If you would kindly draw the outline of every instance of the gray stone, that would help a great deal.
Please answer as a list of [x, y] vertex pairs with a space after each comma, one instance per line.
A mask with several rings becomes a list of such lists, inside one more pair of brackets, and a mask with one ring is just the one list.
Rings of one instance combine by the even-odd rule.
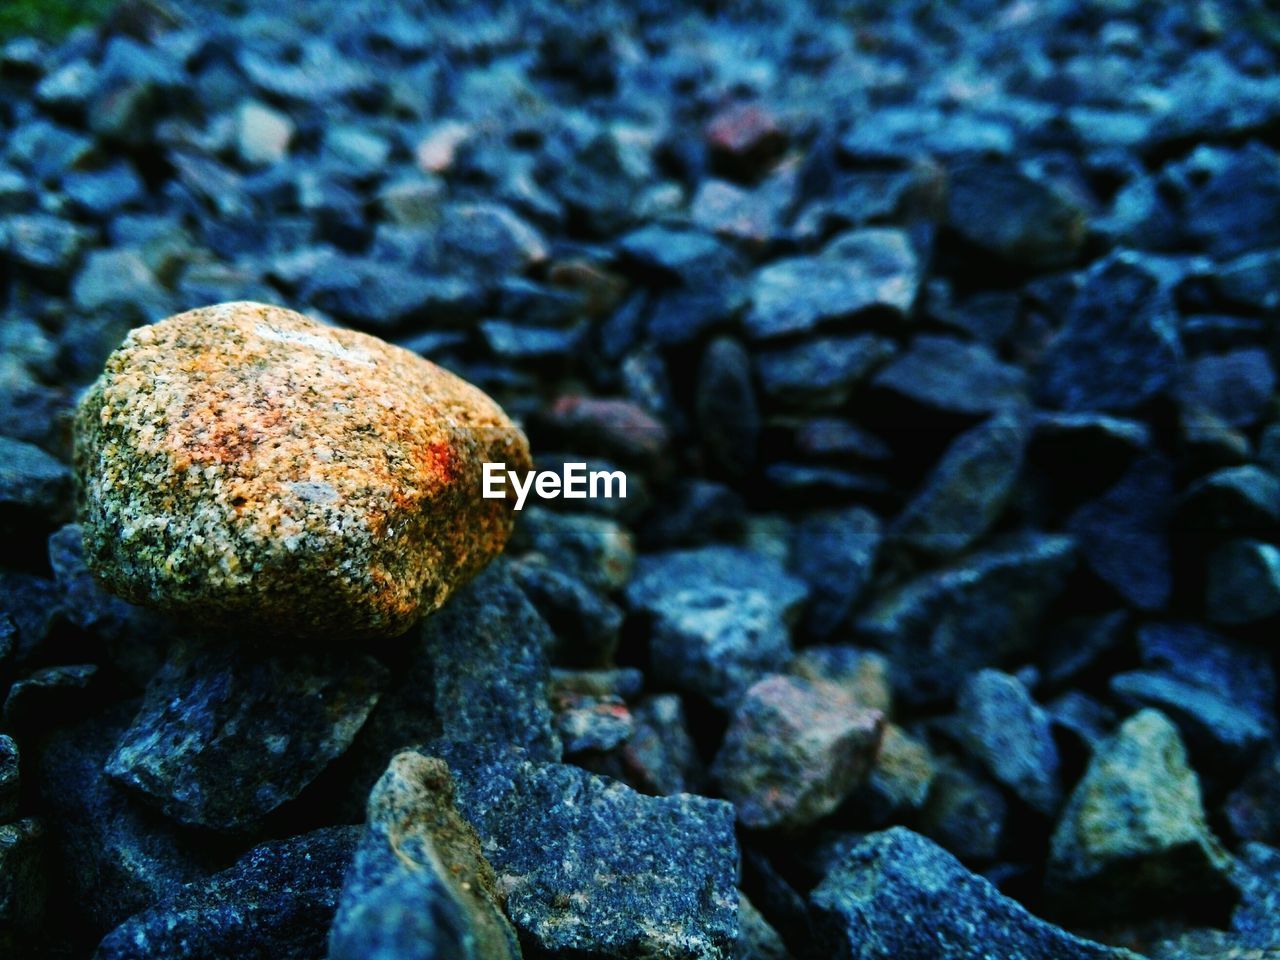
[[141, 708], [106, 764], [107, 774], [182, 823], [222, 830], [246, 827], [300, 793], [336, 757], [346, 750], [373, 708], [387, 682], [387, 670], [370, 657], [354, 652], [295, 653], [251, 650], [224, 643], [187, 641], [177, 644], [149, 686]]
[[1275, 545], [1251, 539], [1235, 539], [1218, 546], [1209, 555], [1207, 562], [1207, 578], [1205, 602], [1207, 619], [1215, 623], [1227, 625], [1247, 624], [1268, 618], [1280, 612], [1280, 550]]
[[10, 822], [17, 817], [21, 796], [19, 754], [17, 743], [9, 735], [0, 735], [0, 824]]
[[840, 960], [969, 960], [980, 955], [1016, 960], [1138, 960], [1135, 955], [1078, 938], [1033, 916], [1020, 904], [1000, 894], [990, 882], [969, 872], [950, 854], [918, 834], [900, 826], [869, 836], [851, 851], [810, 895], [811, 915], [817, 942], [825, 955]]
[[839, 406], [846, 402], [853, 389], [894, 353], [895, 343], [887, 338], [870, 334], [809, 339], [797, 345], [769, 350], [756, 355], [756, 368], [764, 395], [776, 403], [791, 406], [826, 408]]
[[907, 350], [898, 354], [874, 378], [873, 385], [929, 410], [971, 417], [981, 416], [1008, 409], [1018, 408], [1026, 404], [1026, 376], [1021, 369], [1000, 361], [986, 345], [965, 342], [951, 337], [921, 334], [913, 338]]
[[870, 583], [882, 541], [880, 521], [875, 515], [859, 507], [808, 514], [794, 528], [791, 542], [789, 569], [809, 585], [811, 595], [802, 620], [802, 629], [809, 638], [827, 640], [846, 626], [853, 611]]

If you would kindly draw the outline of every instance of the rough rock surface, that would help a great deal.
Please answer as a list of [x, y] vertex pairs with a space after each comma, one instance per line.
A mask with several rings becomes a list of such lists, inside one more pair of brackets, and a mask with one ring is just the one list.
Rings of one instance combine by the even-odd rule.
[[131, 332], [81, 404], [77, 418], [76, 468], [82, 491], [80, 510], [89, 565], [110, 588], [128, 599], [192, 616], [244, 623], [297, 637], [320, 634], [393, 635], [441, 604], [451, 591], [501, 550], [512, 522], [505, 502], [478, 497], [482, 461], [506, 462], [511, 469], [529, 469], [525, 438], [483, 392], [421, 358], [359, 332], [328, 328], [294, 312], [262, 304], [235, 302], [188, 312]]
[[458, 815], [452, 803], [453, 784], [445, 762], [413, 752], [398, 754], [369, 797], [368, 822], [345, 883], [329, 941], [330, 960], [508, 960], [521, 957], [515, 933], [501, 911], [494, 872], [481, 854], [475, 830]]

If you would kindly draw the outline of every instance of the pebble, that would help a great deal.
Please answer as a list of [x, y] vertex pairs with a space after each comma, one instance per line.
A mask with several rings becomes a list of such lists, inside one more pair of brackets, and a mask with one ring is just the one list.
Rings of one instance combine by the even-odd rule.
[[79, 407], [76, 468], [83, 490], [81, 517], [89, 566], [108, 587], [127, 599], [175, 612], [205, 614], [296, 636], [344, 633], [354, 638], [395, 635], [440, 603], [503, 546], [511, 520], [506, 504], [465, 493], [478, 487], [481, 460], [528, 466], [525, 438], [483, 393], [427, 361], [359, 333], [326, 328], [296, 313], [260, 304], [234, 303], [185, 313], [131, 333]]

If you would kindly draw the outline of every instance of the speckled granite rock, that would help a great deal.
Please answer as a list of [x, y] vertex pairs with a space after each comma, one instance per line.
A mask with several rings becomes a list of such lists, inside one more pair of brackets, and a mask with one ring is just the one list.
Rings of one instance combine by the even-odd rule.
[[105, 585], [131, 601], [299, 637], [312, 635], [393, 636], [442, 603], [457, 584], [472, 575], [503, 547], [512, 521], [505, 502], [480, 497], [482, 461], [504, 461], [513, 469], [529, 467], [528, 443], [495, 403], [476, 388], [415, 355], [358, 332], [326, 327], [288, 309], [238, 301], [195, 310], [131, 332], [82, 402], [77, 415], [76, 461], [87, 561]]

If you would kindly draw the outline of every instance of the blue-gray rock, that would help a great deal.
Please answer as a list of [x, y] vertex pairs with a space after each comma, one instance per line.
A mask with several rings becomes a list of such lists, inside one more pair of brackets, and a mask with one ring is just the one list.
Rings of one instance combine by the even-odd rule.
[[39, 668], [11, 685], [4, 703], [3, 715], [6, 727], [19, 733], [36, 732], [77, 720], [100, 702], [93, 688], [97, 683], [99, 671], [96, 664], [77, 664]]
[[1048, 604], [1058, 595], [1075, 562], [1074, 542], [1065, 536], [1026, 534], [998, 543], [949, 566], [922, 575], [874, 598], [864, 613], [855, 619], [855, 633], [867, 642], [884, 650], [893, 662], [895, 687], [912, 703], [949, 697], [965, 673], [1001, 662], [1032, 644], [1036, 624]]
[[1280, 165], [1280, 160], [1272, 150], [1255, 141], [1237, 151], [1211, 150], [1198, 151], [1186, 163], [1193, 168], [1197, 184], [1185, 201], [1184, 228], [1190, 238], [1216, 257], [1231, 257], [1252, 250], [1280, 245]]
[[[38, 937], [48, 909], [53, 864], [48, 852], [46, 828], [41, 820], [26, 818], [12, 823], [0, 825], [0, 948], [14, 949], [9, 939], [13, 936], [29, 942]], [[15, 951], [12, 956], [22, 955]]]
[[1280, 250], [1261, 250], [1220, 265], [1213, 275], [1213, 285], [1217, 293], [1230, 303], [1260, 311], [1272, 311], [1280, 305]]
[[686, 794], [670, 797], [646, 797], [621, 784], [568, 765], [530, 763], [511, 751], [496, 751], [440, 742], [429, 747], [448, 761], [457, 785], [456, 800], [461, 814], [474, 825], [507, 899], [507, 912], [529, 953], [589, 958], [661, 956], [677, 960], [729, 960], [738, 933], [736, 880], [738, 855], [731, 806], [723, 801]]
[[1276, 374], [1266, 352], [1258, 348], [1244, 348], [1225, 353], [1203, 356], [1187, 361], [1182, 372], [1178, 395], [1184, 405], [1208, 412], [1230, 426], [1241, 427], [1251, 426], [1264, 416], [1270, 406], [1277, 383]]
[[1174, 306], [1161, 276], [1137, 254], [1119, 253], [1100, 262], [1090, 270], [1071, 307], [1065, 323], [1041, 358], [1037, 384], [1039, 398], [1047, 405], [1070, 412], [1100, 411], [1123, 412], [1134, 410], [1166, 392], [1175, 383], [1182, 354]]
[[901, 826], [870, 835], [852, 850], [810, 895], [811, 916], [817, 941], [825, 955], [840, 960], [965, 960], [982, 955], [1008, 960], [1138, 960], [1133, 954], [1080, 939], [1032, 915], [1023, 906], [999, 893], [990, 882], [969, 872], [951, 855], [927, 839]]
[[774, 602], [774, 596], [759, 590], [714, 586], [681, 590], [664, 596], [661, 611], [655, 615], [650, 643], [651, 672], [659, 684], [701, 696], [721, 710], [732, 710], [749, 687], [766, 675], [780, 671], [791, 657], [790, 631], [784, 619], [786, 611]]
[[987, 533], [1000, 518], [1012, 494], [1021, 472], [1028, 431], [1024, 419], [1011, 414], [1000, 414], [962, 434], [949, 446], [916, 493], [893, 523], [890, 533], [894, 539], [928, 555], [949, 556], [962, 552]]
[[1029, 174], [1016, 163], [968, 161], [953, 165], [949, 171], [947, 195], [947, 226], [966, 242], [1017, 267], [1040, 270], [1070, 266], [1080, 254], [1087, 233], [1088, 214], [1081, 200], [1061, 184]]
[[913, 338], [907, 350], [898, 354], [872, 379], [875, 386], [928, 410], [969, 417], [976, 417], [1023, 406], [1026, 401], [1026, 376], [1021, 369], [1003, 362], [985, 345], [965, 342], [951, 337], [923, 333]]
[[[1260, 843], [1247, 843], [1242, 848], [1239, 863], [1241, 868], [1237, 876], [1242, 892], [1241, 901], [1231, 917], [1231, 931], [1249, 948], [1267, 951], [1280, 947], [1280, 850]], [[1250, 960], [1247, 953], [1240, 960]]]
[[572, 513], [525, 505], [507, 548], [513, 552], [527, 550], [539, 553], [558, 568], [575, 577], [592, 589], [605, 593], [617, 590], [629, 580], [635, 559], [632, 533], [614, 519], [587, 514]]
[[0, 221], [0, 252], [10, 261], [28, 270], [63, 280], [73, 272], [92, 238], [90, 231], [83, 227], [48, 214], [14, 214]]
[[809, 585], [810, 595], [801, 624], [803, 632], [812, 639], [826, 640], [845, 626], [871, 579], [882, 540], [881, 523], [875, 515], [858, 506], [808, 515], [794, 527], [790, 547], [789, 570]]
[[618, 606], [576, 578], [537, 556], [510, 563], [510, 573], [554, 633], [553, 653], [555, 661], [567, 666], [603, 667], [611, 664], [618, 645], [623, 613]]
[[1117, 723], [1117, 718], [1111, 709], [1097, 700], [1077, 690], [1069, 690], [1045, 705], [1045, 710], [1056, 731], [1064, 735], [1068, 743], [1073, 741], [1082, 754], [1088, 754], [1095, 750]]
[[890, 664], [882, 654], [857, 647], [839, 644], [805, 646], [786, 669], [788, 673], [812, 681], [821, 681], [837, 686], [860, 706], [881, 711], [887, 716], [892, 713], [893, 701]]
[[690, 733], [682, 701], [675, 694], [662, 694], [644, 698], [632, 711], [633, 732], [618, 753], [620, 765], [617, 775], [643, 793], [664, 796], [694, 792], [701, 785], [704, 775], [701, 760]]
[[767, 350], [756, 355], [755, 362], [762, 390], [768, 399], [780, 405], [826, 409], [839, 406], [846, 402], [853, 389], [894, 353], [894, 342], [885, 337], [869, 334], [810, 338], [797, 345]]
[[39, 448], [24, 442], [0, 436], [0, 535], [10, 542], [32, 530], [51, 529], [70, 514], [71, 476], [67, 466]]
[[1145, 709], [1131, 717], [1095, 751], [1085, 773], [1068, 800], [1052, 838], [1046, 885], [1066, 910], [1095, 917], [1107, 915], [1130, 917], [1157, 904], [1181, 903], [1207, 912], [1216, 903], [1230, 905], [1238, 895], [1230, 880], [1231, 859], [1207, 826], [1198, 779], [1188, 764], [1176, 727], [1159, 711]]
[[100, 941], [94, 960], [212, 960], [216, 958], [247, 960], [311, 960], [324, 955], [329, 930], [360, 833], [357, 826], [327, 827], [289, 839], [269, 842], [252, 849], [227, 870], [183, 887], [172, 896], [126, 920]]
[[94, 717], [72, 728], [53, 734], [40, 759], [39, 780], [41, 799], [52, 814], [51, 839], [63, 865], [69, 889], [92, 931], [98, 938], [134, 914], [176, 894], [184, 884], [205, 878], [214, 870], [226, 865], [243, 846], [225, 841], [210, 843], [206, 838], [180, 828], [133, 799], [104, 775], [103, 767], [129, 720], [128, 707]]
[[344, 885], [329, 938], [329, 960], [510, 960], [521, 956], [516, 934], [500, 910], [501, 901], [493, 870], [481, 853], [475, 830], [460, 817], [453, 805], [453, 784], [446, 763], [413, 751], [397, 754], [369, 797], [367, 822]]
[[388, 670], [371, 657], [353, 652], [286, 652], [260, 651], [210, 640], [178, 642], [151, 683], [136, 716], [106, 763], [107, 775], [184, 824], [225, 831], [250, 825], [300, 793], [334, 759], [348, 748], [387, 684]]
[[792, 956], [778, 933], [743, 894], [739, 894], [739, 932], [733, 960], [792, 960]]
[[843, 234], [830, 242], [818, 256], [789, 258], [769, 265], [756, 274], [751, 291], [751, 306], [744, 320], [744, 328], [750, 339], [759, 340], [809, 332], [819, 327], [876, 310], [900, 319], [912, 310], [921, 282], [921, 266], [905, 232], [875, 227]]
[[836, 810], [866, 778], [879, 747], [885, 717], [879, 710], [865, 708], [836, 685], [793, 676], [772, 675], [748, 689], [732, 719], [710, 771], [725, 796], [733, 802], [739, 822], [749, 829], [792, 829], [805, 827]]
[[682, 604], [675, 601], [685, 591], [721, 588], [758, 592], [766, 596], [787, 622], [795, 622], [809, 593], [803, 581], [789, 574], [781, 563], [769, 555], [747, 548], [723, 545], [705, 547], [641, 555], [637, 560], [634, 574], [626, 589], [626, 599], [632, 609], [659, 616], [668, 611], [678, 611]]
[[120, 162], [99, 170], [72, 172], [63, 178], [61, 188], [76, 211], [99, 220], [108, 220], [122, 210], [138, 204], [146, 195], [146, 186], [128, 162]]
[[1172, 589], [1172, 560], [1169, 531], [1174, 495], [1173, 465], [1160, 456], [1151, 456], [1139, 460], [1102, 496], [1083, 505], [1067, 520], [1067, 530], [1075, 536], [1084, 560], [1094, 572], [1126, 601], [1141, 610], [1158, 610], [1168, 603]]
[[1047, 817], [1054, 815], [1062, 799], [1060, 761], [1048, 714], [1031, 697], [1026, 687], [1015, 677], [994, 669], [985, 669], [970, 675], [962, 684], [957, 699], [956, 730], [965, 748], [994, 778], [1035, 811]]
[[756, 465], [760, 426], [760, 416], [752, 380], [750, 360], [746, 351], [737, 340], [723, 336], [715, 340], [706, 349], [699, 369], [695, 401], [695, 413], [703, 451], [712, 470], [731, 479], [740, 479]]
[[691, 479], [678, 481], [664, 491], [664, 495], [653, 503], [637, 533], [641, 547], [648, 550], [698, 546], [717, 539], [730, 540], [740, 531], [746, 507], [740, 495], [729, 486], [712, 481]]
[[1248, 624], [1271, 617], [1280, 611], [1280, 549], [1270, 543], [1241, 538], [1228, 541], [1212, 551], [1207, 560], [1207, 579], [1205, 599], [1206, 615], [1211, 622], [1226, 625]]
[[1212, 536], [1268, 535], [1280, 528], [1280, 481], [1271, 471], [1249, 464], [1219, 470], [1196, 481], [1183, 494], [1180, 506], [1180, 516], [1194, 529]]
[[18, 813], [21, 793], [19, 753], [17, 743], [9, 735], [0, 735], [0, 823], [6, 823], [15, 819]]

